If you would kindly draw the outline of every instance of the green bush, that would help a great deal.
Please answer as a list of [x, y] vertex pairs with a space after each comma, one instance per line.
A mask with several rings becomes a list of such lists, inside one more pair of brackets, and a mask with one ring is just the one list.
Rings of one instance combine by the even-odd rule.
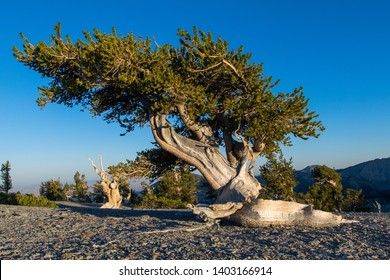
[[189, 204], [195, 204], [197, 198], [196, 179], [190, 172], [189, 167], [185, 167], [183, 170], [177, 169], [165, 172], [156, 186], [152, 188], [145, 189], [138, 204], [135, 205], [136, 208], [161, 209], [178, 209], [185, 208]]
[[181, 209], [185, 208], [188, 203], [188, 202], [177, 199], [165, 197], [157, 197], [154, 193], [150, 193], [145, 195], [142, 199], [139, 204], [136, 205], [136, 208], [143, 209]]
[[32, 194], [28, 194], [12, 193], [8, 194], [4, 193], [0, 193], [0, 204], [17, 205], [22, 206], [43, 207], [47, 207], [56, 208], [58, 207], [56, 203], [42, 196], [35, 196]]
[[16, 203], [16, 199], [15, 197], [16, 195], [12, 193], [8, 194], [6, 193], [0, 192], [0, 204], [17, 205]]
[[62, 201], [66, 200], [66, 197], [64, 191], [63, 186], [59, 179], [55, 180], [52, 180], [54, 179], [44, 182], [41, 183], [40, 189], [39, 191], [41, 196], [53, 201]]
[[370, 212], [370, 208], [362, 190], [355, 190], [349, 188], [345, 190], [345, 197], [342, 204], [342, 210], [346, 212]]
[[297, 196], [293, 189], [298, 185], [292, 163], [292, 158], [288, 161], [283, 157], [283, 153], [281, 151], [278, 158], [276, 158], [276, 155], [269, 156], [267, 161], [265, 165], [260, 166], [260, 176], [264, 179], [265, 183], [260, 194], [260, 198], [267, 199], [281, 200], [290, 201], [295, 201]]
[[308, 191], [306, 195], [306, 198], [310, 204], [313, 204], [315, 209], [331, 212], [334, 211], [341, 211], [342, 209], [343, 194], [342, 191], [343, 187], [341, 181], [341, 175], [335, 170], [324, 165], [322, 166], [316, 166], [313, 170], [312, 174], [314, 179], [314, 184], [308, 188]]

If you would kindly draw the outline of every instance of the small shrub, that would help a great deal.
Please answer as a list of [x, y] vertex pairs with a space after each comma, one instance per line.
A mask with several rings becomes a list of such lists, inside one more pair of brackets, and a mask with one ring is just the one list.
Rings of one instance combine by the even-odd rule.
[[23, 206], [40, 207], [47, 207], [56, 208], [58, 207], [56, 203], [42, 196], [35, 196], [32, 194], [28, 194], [12, 193], [8, 194], [4, 193], [0, 193], [0, 204], [15, 205]]
[[312, 175], [314, 179], [314, 184], [308, 188], [308, 191], [306, 195], [306, 198], [310, 204], [313, 204], [315, 209], [331, 212], [334, 211], [341, 211], [342, 204], [343, 200], [343, 195], [342, 191], [343, 187], [341, 181], [341, 175], [335, 170], [324, 165], [322, 166], [316, 166], [313, 170]]
[[0, 204], [16, 205], [16, 201], [15, 194], [11, 193], [10, 194], [6, 193], [0, 192]]
[[179, 199], [175, 199], [164, 197], [158, 197], [154, 194], [148, 194], [143, 197], [143, 198], [141, 202], [137, 205], [136, 204], [136, 208], [143, 209], [181, 209], [186, 208], [187, 203]]
[[276, 155], [269, 156], [267, 161], [265, 165], [260, 166], [260, 173], [265, 182], [263, 185], [263, 189], [260, 193], [260, 198], [267, 199], [281, 200], [290, 201], [295, 201], [297, 196], [293, 189], [298, 185], [293, 167], [291, 158], [287, 161], [284, 157], [281, 151], [278, 158], [276, 158]]
[[368, 203], [366, 199], [362, 190], [357, 190], [349, 188], [345, 190], [345, 197], [342, 204], [342, 210], [346, 212], [352, 212], [350, 211], [357, 212], [370, 212], [370, 207], [368, 207]]
[[139, 203], [135, 206], [136, 208], [151, 209], [177, 209], [186, 208], [186, 205], [191, 204], [195, 204], [197, 199], [196, 179], [190, 172], [189, 167], [182, 170], [172, 170], [165, 172], [155, 188], [145, 187], [144, 192], [141, 194]]
[[40, 189], [39, 191], [41, 196], [45, 197], [50, 200], [55, 201], [62, 201], [66, 200], [66, 197], [64, 191], [63, 186], [59, 179], [55, 180], [51, 180], [44, 182], [41, 183]]

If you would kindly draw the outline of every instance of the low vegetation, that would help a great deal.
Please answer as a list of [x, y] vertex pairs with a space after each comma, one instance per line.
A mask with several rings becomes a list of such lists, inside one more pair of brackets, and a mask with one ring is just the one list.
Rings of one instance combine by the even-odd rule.
[[196, 184], [197, 182], [194, 177], [190, 172], [188, 165], [186, 170], [174, 170], [166, 172], [162, 177], [155, 188], [144, 184], [144, 190], [135, 200], [135, 207], [140, 208], [147, 208], [151, 209], [160, 208], [166, 209], [173, 208], [179, 209], [184, 208], [189, 204], [196, 204], [196, 196], [197, 191]]
[[[314, 183], [305, 194], [295, 192], [294, 188], [298, 185], [291, 160], [286, 160], [280, 151], [279, 156], [273, 155], [269, 157], [267, 162], [260, 169], [262, 189], [258, 198], [289, 201], [312, 204], [315, 209], [332, 212], [367, 212], [371, 210], [362, 190], [346, 189], [342, 186], [340, 174], [335, 170], [324, 165], [315, 167], [312, 172]], [[198, 180], [190, 173], [194, 170], [182, 161], [174, 157], [170, 157], [163, 150], [157, 148], [141, 152], [133, 163], [133, 169], [139, 165], [143, 168], [153, 167], [146, 178], [156, 183], [150, 184], [143, 182], [143, 192], [136, 194], [129, 185], [129, 181], [125, 178], [118, 180], [120, 194], [123, 198], [123, 203], [135, 208], [148, 209], [175, 209], [186, 208], [188, 204], [197, 204]], [[88, 192], [88, 185], [84, 174], [76, 172], [74, 176], [74, 184], [62, 184], [60, 180], [49, 180], [41, 183], [39, 197], [31, 194], [7, 193], [12, 185], [9, 169], [10, 165], [8, 161], [2, 167], [2, 186], [9, 186], [0, 193], [0, 204], [45, 207], [58, 207], [54, 201], [61, 201], [73, 198], [81, 202], [89, 202], [104, 203], [107, 198], [99, 182], [95, 184], [92, 192]], [[120, 165], [108, 167], [110, 171], [125, 165], [121, 162]], [[206, 188], [212, 190], [211, 185]]]
[[23, 206], [40, 207], [45, 207], [56, 208], [58, 207], [56, 203], [42, 196], [36, 196], [32, 194], [9, 193], [8, 193], [0, 193], [0, 204], [15, 205]]
[[260, 167], [261, 178], [264, 180], [262, 192], [260, 194], [260, 198], [279, 200], [290, 200], [305, 203], [312, 204], [315, 209], [331, 212], [368, 212], [371, 210], [362, 190], [357, 190], [343, 187], [340, 174], [335, 170], [327, 166], [317, 166], [313, 169], [312, 174], [314, 180], [314, 184], [308, 188], [307, 193], [298, 193], [293, 190], [298, 184], [295, 177], [291, 159], [288, 161], [283, 158], [281, 153], [279, 158], [273, 157], [268, 159], [267, 163]]

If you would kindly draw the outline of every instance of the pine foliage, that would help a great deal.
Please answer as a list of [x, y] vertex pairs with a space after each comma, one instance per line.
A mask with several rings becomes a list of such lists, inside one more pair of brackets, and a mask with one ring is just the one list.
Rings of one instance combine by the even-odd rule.
[[281, 151], [278, 158], [274, 156], [270, 157], [264, 165], [260, 166], [260, 174], [262, 178], [265, 182], [262, 187], [261, 198], [270, 199], [290, 201], [295, 201], [296, 194], [294, 191], [294, 189], [298, 184], [292, 164], [292, 159], [287, 161], [283, 156]]
[[41, 183], [39, 193], [40, 191], [40, 195], [50, 200], [55, 201], [62, 201], [66, 199], [66, 197], [64, 193], [63, 186], [59, 179], [57, 180], [53, 180], [53, 179]]
[[75, 188], [75, 194], [79, 201], [84, 201], [88, 192], [88, 183], [87, 183], [85, 175], [83, 173], [82, 175], [77, 171], [74, 176]]
[[[302, 87], [296, 88], [290, 93], [273, 93], [274, 88], [280, 82], [264, 75], [262, 64], [251, 62], [251, 53], [245, 53], [243, 47], [236, 49], [229, 48], [229, 44], [221, 38], [194, 28], [192, 34], [184, 30], [178, 30], [179, 44], [176, 48], [169, 44], [154, 46], [151, 39], [139, 37], [133, 34], [119, 35], [114, 28], [109, 35], [96, 29], [91, 33], [83, 30], [84, 38], [73, 42], [69, 36], [62, 36], [59, 23], [48, 45], [44, 40], [33, 45], [22, 33], [23, 49], [13, 48], [15, 58], [50, 81], [47, 85], [39, 88], [38, 104], [42, 107], [49, 103], [59, 103], [68, 106], [80, 105], [88, 110], [94, 115], [102, 116], [107, 122], [117, 122], [129, 132], [138, 126], [147, 125], [151, 114], [161, 114], [170, 116], [177, 121], [175, 128], [183, 135], [193, 138], [198, 131], [190, 126], [207, 127], [212, 128], [213, 136], [206, 140], [212, 142], [216, 146], [225, 144], [227, 138], [239, 135], [249, 143], [253, 143], [255, 149], [263, 155], [269, 155], [277, 150], [280, 144], [291, 145], [291, 136], [302, 138], [317, 137], [324, 129], [315, 112], [308, 110], [308, 99], [304, 96]], [[180, 113], [179, 106], [185, 106], [185, 110]]]
[[306, 197], [309, 203], [313, 204], [316, 209], [327, 211], [342, 211], [343, 193], [342, 194], [343, 187], [341, 181], [341, 177], [339, 173], [335, 170], [324, 165], [322, 166], [316, 166], [313, 171], [314, 184], [308, 188], [308, 193], [307, 191]]
[[194, 177], [189, 171], [189, 166], [186, 169], [182, 170], [177, 169], [168, 171], [162, 176], [154, 189], [149, 188], [145, 188], [142, 199], [137, 207], [144, 208], [165, 208], [172, 209], [185, 208], [188, 204], [192, 204], [196, 203], [196, 195], [197, 191], [196, 184], [197, 182]]
[[12, 190], [12, 181], [10, 173], [11, 169], [11, 166], [9, 161], [7, 161], [3, 164], [2, 164], [0, 172], [1, 172], [1, 178], [0, 191], [7, 193], [8, 193], [11, 188]]
[[369, 207], [362, 190], [357, 190], [349, 188], [345, 190], [345, 197], [342, 204], [342, 210], [346, 212], [370, 212], [371, 208]]

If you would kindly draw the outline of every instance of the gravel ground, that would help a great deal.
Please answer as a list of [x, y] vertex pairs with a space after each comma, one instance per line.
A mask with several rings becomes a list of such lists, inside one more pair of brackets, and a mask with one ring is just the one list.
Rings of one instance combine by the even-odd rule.
[[48, 259], [172, 259], [196, 260], [201, 259], [275, 259], [279, 260], [304, 259], [351, 259], [390, 260], [390, 213], [342, 213], [345, 218], [358, 220], [359, 223], [341, 225], [337, 227], [327, 228], [283, 226], [256, 228], [243, 228], [223, 221], [220, 226], [204, 227], [207, 225], [197, 221], [191, 212], [184, 210], [137, 210], [123, 209], [117, 210], [103, 209], [71, 203], [64, 203], [57, 209], [0, 205], [0, 259], [15, 259], [19, 260]]

